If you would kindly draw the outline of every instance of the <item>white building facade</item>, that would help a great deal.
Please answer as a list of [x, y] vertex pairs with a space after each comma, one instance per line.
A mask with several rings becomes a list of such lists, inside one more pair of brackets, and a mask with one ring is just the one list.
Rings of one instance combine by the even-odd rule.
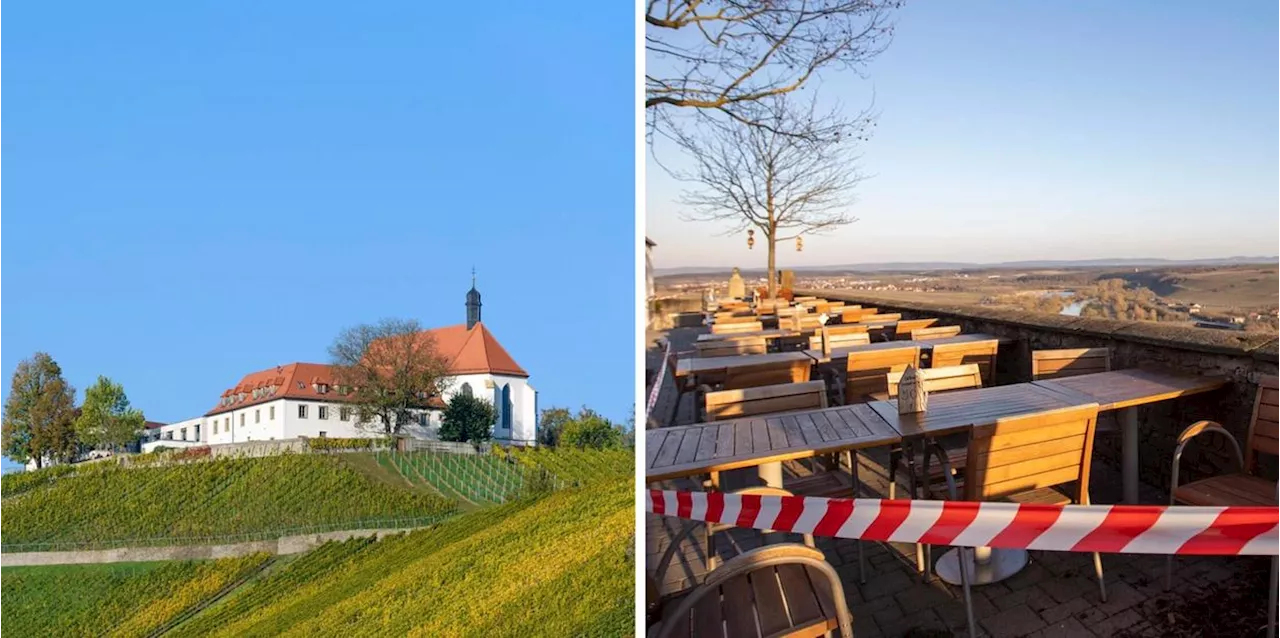
[[[160, 447], [183, 447], [291, 439], [300, 437], [365, 438], [383, 435], [383, 424], [357, 423], [355, 410], [343, 403], [329, 365], [297, 362], [248, 374], [237, 385], [224, 391], [213, 409], [202, 416], [148, 430], [143, 442], [143, 452]], [[442, 397], [429, 402], [429, 408], [410, 411], [411, 421], [399, 427], [401, 435], [438, 441], [444, 403], [461, 391], [492, 401], [497, 417], [491, 434], [496, 443], [518, 445], [536, 445], [537, 392], [529, 382], [527, 372], [521, 368], [480, 321], [480, 296], [474, 285], [467, 295], [467, 323], [426, 331], [435, 341], [437, 350], [449, 361], [449, 382]]]

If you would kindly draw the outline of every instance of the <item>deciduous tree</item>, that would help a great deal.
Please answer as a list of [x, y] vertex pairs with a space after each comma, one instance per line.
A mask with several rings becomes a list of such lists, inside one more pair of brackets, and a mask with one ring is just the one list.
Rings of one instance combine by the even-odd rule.
[[891, 12], [902, 4], [897, 0], [648, 0], [646, 15], [646, 108], [650, 127], [664, 127], [673, 108], [723, 114], [738, 122], [784, 134], [792, 130], [778, 127], [791, 122], [774, 122], [755, 107], [761, 100], [798, 91], [827, 68], [849, 69], [857, 73], [888, 46], [893, 34]]
[[[857, 167], [856, 143], [867, 120], [849, 121], [835, 112], [818, 112], [815, 99], [802, 105], [779, 95], [760, 102], [763, 120], [771, 124], [763, 127], [745, 126], [733, 121], [707, 121], [693, 133], [679, 132], [673, 137], [695, 164], [692, 170], [672, 172], [677, 179], [697, 185], [682, 193], [685, 220], [727, 223], [726, 234], [735, 234], [751, 228], [762, 232], [767, 256], [768, 294], [771, 299], [777, 295], [776, 244], [808, 234], [820, 234], [857, 221], [849, 212], [853, 189], [863, 178]], [[777, 132], [807, 130], [814, 135], [796, 136]]]
[[481, 443], [490, 439], [497, 416], [495, 408], [488, 400], [468, 394], [456, 393], [449, 400], [443, 414], [443, 419], [439, 432], [440, 439], [445, 441]]
[[63, 377], [60, 367], [47, 353], [37, 352], [34, 356], [19, 363], [12, 379], [10, 393], [5, 403], [2, 428], [2, 445], [5, 455], [18, 462], [34, 461], [38, 469], [47, 460], [72, 461], [78, 448], [73, 426], [75, 390]]
[[553, 447], [557, 445], [564, 425], [574, 418], [569, 408], [552, 407], [542, 410], [540, 417], [537, 438], [539, 444]]
[[353, 409], [360, 428], [380, 432], [388, 436], [398, 434], [411, 419], [413, 411], [431, 407], [433, 402], [438, 402], [449, 379], [447, 360], [438, 350], [433, 336], [412, 320], [385, 319], [376, 324], [355, 326], [341, 333], [329, 349], [338, 397]]
[[74, 425], [76, 433], [81, 442], [96, 449], [106, 448], [115, 450], [128, 445], [137, 439], [145, 423], [144, 414], [139, 410], [132, 408], [122, 386], [100, 375], [95, 384], [86, 389], [85, 399]]

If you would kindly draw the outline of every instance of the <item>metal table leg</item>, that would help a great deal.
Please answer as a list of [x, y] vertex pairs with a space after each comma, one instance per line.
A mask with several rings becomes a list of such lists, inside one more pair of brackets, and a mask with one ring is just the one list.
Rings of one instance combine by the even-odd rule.
[[1128, 504], [1139, 504], [1139, 453], [1137, 407], [1130, 407], [1121, 409], [1118, 416], [1122, 431], [1122, 451], [1123, 501]]

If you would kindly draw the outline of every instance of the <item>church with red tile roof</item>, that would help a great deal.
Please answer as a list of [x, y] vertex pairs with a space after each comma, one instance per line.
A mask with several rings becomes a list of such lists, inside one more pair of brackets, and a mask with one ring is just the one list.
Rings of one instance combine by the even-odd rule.
[[[159, 427], [159, 432], [148, 445], [192, 445], [238, 443], [257, 440], [280, 440], [301, 437], [375, 437], [382, 429], [380, 424], [357, 424], [354, 410], [344, 405], [330, 364], [294, 362], [250, 373], [222, 392], [213, 407], [201, 417]], [[529, 376], [481, 320], [481, 299], [473, 278], [472, 288], [466, 295], [467, 322], [429, 330], [420, 333], [434, 340], [436, 349], [448, 363], [450, 379], [443, 397], [429, 398], [426, 408], [412, 412], [410, 423], [401, 424], [401, 433], [416, 438], [437, 439], [444, 403], [457, 392], [479, 395], [492, 401], [497, 415], [492, 434], [495, 442], [529, 446], [536, 441], [537, 392], [528, 382]]]

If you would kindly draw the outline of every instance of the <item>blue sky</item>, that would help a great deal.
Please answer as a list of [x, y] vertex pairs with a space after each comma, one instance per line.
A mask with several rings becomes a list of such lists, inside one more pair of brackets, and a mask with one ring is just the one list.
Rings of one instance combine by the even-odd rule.
[[[868, 68], [865, 79], [832, 71], [823, 78], [819, 95], [852, 111], [870, 104], [872, 93], [880, 116], [874, 138], [863, 148], [862, 170], [872, 177], [860, 185], [852, 212], [861, 220], [830, 235], [806, 239], [803, 254], [780, 245], [780, 265], [813, 265], [876, 261], [983, 261], [1125, 257], [1194, 258], [1277, 254], [1280, 163], [1277, 159], [1277, 6], [1269, 3], [1091, 2], [910, 2], [898, 14], [894, 43]], [[679, 221], [677, 197], [681, 188], [650, 160], [647, 165], [647, 230], [656, 243], [656, 266], [764, 266], [763, 250], [747, 251], [745, 236], [718, 237], [719, 226]], [[658, 145], [663, 161], [679, 165], [674, 149]]]
[[427, 327], [461, 323], [473, 263], [483, 295], [485, 322], [531, 377], [542, 407], [588, 404], [616, 421], [628, 418], [634, 398], [634, 26], [631, 6], [608, 2], [585, 12], [549, 11], [539, 5], [480, 12], [461, 3], [208, 2], [54, 5], [35, 3], [11, 7], [4, 45], [8, 118], [4, 119], [3, 352], [4, 394], [18, 360], [48, 350], [81, 392], [101, 373], [123, 383], [132, 401], [153, 420], [170, 421], [201, 415], [245, 373], [292, 361], [326, 362], [328, 346], [342, 328], [387, 317], [416, 318]]

